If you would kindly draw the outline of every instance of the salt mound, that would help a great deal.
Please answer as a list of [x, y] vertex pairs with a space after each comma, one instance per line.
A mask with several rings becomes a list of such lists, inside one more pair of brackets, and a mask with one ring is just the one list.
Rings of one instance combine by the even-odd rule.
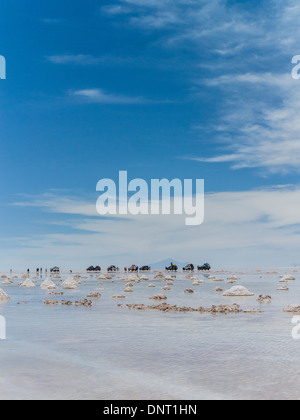
[[271, 303], [272, 301], [272, 297], [268, 295], [259, 295], [258, 300], [257, 298], [257, 302], [262, 303], [260, 304]]
[[195, 286], [197, 286], [201, 284], [202, 283], [203, 283], [203, 281], [201, 282], [200, 280], [196, 280], [194, 281], [193, 281], [192, 285]]
[[0, 301], [10, 300], [10, 298], [1, 288], [0, 291]]
[[277, 290], [282, 291], [289, 291], [289, 288], [286, 286], [284, 285], [278, 288], [277, 289]]
[[293, 304], [291, 305], [290, 305], [286, 308], [282, 310], [285, 312], [300, 313], [300, 305]]
[[156, 294], [158, 295], [154, 295], [150, 297], [149, 298], [149, 299], [156, 300], [166, 300], [167, 298], [167, 296], [163, 294]]
[[12, 281], [7, 278], [1, 283], [4, 285], [9, 285], [13, 283], [13, 281]]
[[144, 280], [145, 281], [149, 280], [149, 279], [146, 275], [142, 275], [141, 277], [140, 275], [140, 280]]
[[32, 288], [30, 287], [35, 287], [35, 283], [30, 279], [28, 279], [20, 283], [20, 286], [23, 287]]
[[234, 281], [240, 280], [240, 277], [236, 276], [237, 275], [233, 275], [229, 277], [228, 276], [227, 280], [236, 280]]
[[75, 279], [70, 277], [71, 278], [67, 278], [62, 284], [62, 287], [65, 289], [76, 289], [78, 287], [78, 283]]
[[282, 280], [285, 281], [291, 281], [295, 280], [295, 277], [291, 275], [286, 275], [282, 277]]
[[250, 291], [246, 288], [243, 286], [233, 286], [232, 288], [228, 290], [223, 293], [223, 296], [254, 296], [254, 293]]
[[156, 287], [156, 285], [152, 283], [147, 286], [148, 287]]
[[127, 277], [128, 280], [131, 281], [135, 281], [139, 280], [138, 276], [134, 274], [129, 274]]
[[50, 278], [46, 278], [44, 282], [41, 284], [40, 288], [42, 289], [46, 289], [48, 290], [53, 289], [57, 289], [56, 285], [55, 284]]

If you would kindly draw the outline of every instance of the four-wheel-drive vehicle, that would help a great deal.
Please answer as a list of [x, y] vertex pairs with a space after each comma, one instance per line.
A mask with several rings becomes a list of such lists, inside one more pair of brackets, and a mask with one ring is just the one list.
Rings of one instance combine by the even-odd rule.
[[50, 268], [50, 273], [59, 273], [60, 271], [59, 267], [52, 267], [54, 268]]
[[147, 266], [142, 266], [142, 267], [138, 269], [141, 271], [150, 271], [151, 269], [151, 267], [146, 265]]
[[169, 271], [176, 271], [178, 270], [178, 266], [175, 264], [171, 263], [169, 267], [165, 267], [166, 270]]
[[183, 266], [183, 271], [194, 271], [194, 267], [195, 268], [193, 264], [187, 264], [184, 268]]
[[112, 265], [108, 267], [107, 270], [109, 272], [114, 272], [118, 271], [118, 268], [114, 265]]
[[101, 271], [101, 267], [99, 266], [97, 266], [93, 267], [95, 266], [91, 266], [89, 267], [88, 267], [86, 271], [90, 272], [94, 272], [94, 271], [98, 272]]
[[197, 266], [198, 271], [208, 271], [212, 268], [211, 267], [208, 263], [206, 263], [201, 266]]
[[138, 271], [139, 270], [138, 266], [134, 265], [132, 265], [132, 266], [128, 268], [128, 271], [135, 272], [133, 271]]

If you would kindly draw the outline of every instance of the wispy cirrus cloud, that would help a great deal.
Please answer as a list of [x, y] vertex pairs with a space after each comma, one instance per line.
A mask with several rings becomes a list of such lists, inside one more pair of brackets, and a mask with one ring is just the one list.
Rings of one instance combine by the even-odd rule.
[[97, 64], [102, 61], [102, 59], [91, 55], [85, 54], [65, 54], [61, 55], [55, 55], [47, 56], [45, 57], [47, 61], [57, 64], [68, 64], [87, 65], [93, 65]]
[[[210, 156], [198, 156], [196, 159], [202, 162], [231, 164], [231, 169], [257, 168], [261, 174], [286, 174], [290, 172], [300, 172], [300, 141], [298, 115], [300, 114], [300, 103], [297, 92], [300, 84], [291, 78], [291, 57], [299, 53], [300, 26], [299, 28], [300, 6], [296, 0], [270, 0], [267, 8], [265, 2], [257, 3], [253, 6], [248, 2], [213, 0], [209, 1], [199, 0], [148, 1], [144, 0], [116, 0], [110, 6], [116, 8], [114, 12], [126, 10], [122, 20], [141, 31], [150, 30], [157, 36], [156, 44], [180, 53], [183, 49], [193, 50], [193, 62], [188, 62], [195, 75], [198, 68], [203, 70], [201, 74], [202, 80], [190, 80], [193, 90], [195, 101], [198, 95], [213, 95], [216, 100], [216, 110], [213, 123], [210, 128], [211, 148]], [[114, 13], [109, 16], [113, 19]]]
[[150, 102], [142, 97], [132, 97], [123, 95], [119, 95], [111, 93], [106, 92], [102, 89], [94, 88], [95, 89], [90, 89], [72, 90], [68, 92], [69, 97], [77, 98], [78, 100], [90, 103], [105, 104], [129, 104], [127, 105], [134, 104], [145, 104]]
[[232, 169], [251, 168], [259, 168], [265, 173], [280, 173], [299, 172], [300, 148], [299, 123], [300, 103], [297, 90], [297, 82], [291, 78], [291, 74], [251, 73], [233, 75], [227, 75], [203, 81], [213, 87], [227, 91], [232, 89], [236, 90], [236, 96], [241, 95], [243, 99], [238, 98], [236, 102], [226, 101], [222, 117], [222, 139], [225, 145], [226, 152], [212, 157], [197, 157], [192, 159], [203, 162], [214, 163], [231, 163]]

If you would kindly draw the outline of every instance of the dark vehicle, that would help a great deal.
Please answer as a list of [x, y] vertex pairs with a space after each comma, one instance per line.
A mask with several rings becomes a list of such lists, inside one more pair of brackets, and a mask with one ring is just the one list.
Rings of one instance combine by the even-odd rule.
[[135, 272], [133, 271], [138, 271], [139, 270], [138, 266], [134, 265], [132, 265], [132, 266], [128, 268], [128, 271]]
[[151, 269], [151, 267], [146, 265], [147, 266], [143, 266], [138, 270], [143, 271], [150, 271]]
[[50, 268], [50, 273], [59, 273], [60, 271], [59, 267], [52, 267], [54, 268]]
[[197, 266], [198, 271], [208, 271], [212, 268], [211, 267], [208, 263], [206, 263], [201, 266]]
[[95, 266], [91, 266], [89, 267], [88, 267], [86, 271], [91, 272], [99, 272], [101, 271], [101, 267], [99, 266], [97, 266], [93, 267]]
[[183, 266], [183, 271], [194, 271], [194, 267], [195, 268], [193, 264], [190, 264], [186, 265], [184, 268]]
[[114, 272], [118, 271], [118, 268], [114, 265], [112, 265], [108, 267], [107, 270], [109, 272]]
[[178, 266], [175, 264], [171, 263], [169, 267], [165, 267], [166, 270], [169, 271], [175, 271], [175, 273], [178, 269]]

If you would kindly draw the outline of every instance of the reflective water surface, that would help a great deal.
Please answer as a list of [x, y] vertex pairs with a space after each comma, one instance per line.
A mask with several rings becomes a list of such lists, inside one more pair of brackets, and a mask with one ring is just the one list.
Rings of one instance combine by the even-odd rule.
[[[0, 315], [5, 316], [7, 324], [7, 340], [0, 340], [0, 399], [215, 399], [298, 399], [300, 395], [300, 371], [299, 366], [300, 342], [292, 338], [292, 315], [283, 313], [282, 309], [290, 304], [300, 303], [300, 277], [295, 273], [296, 281], [288, 282], [289, 292], [275, 290], [281, 285], [279, 275], [249, 272], [239, 275], [241, 279], [238, 283], [252, 290], [256, 296], [247, 298], [227, 298], [213, 290], [220, 285], [225, 291], [233, 285], [227, 283], [228, 273], [217, 273], [226, 281], [217, 283], [198, 273], [194, 275], [206, 282], [192, 287], [192, 281], [184, 278], [185, 274], [177, 274], [176, 280], [170, 291], [160, 291], [166, 281], [153, 279], [154, 274], [147, 274], [157, 288], [149, 288], [147, 281], [134, 284], [134, 293], [123, 293], [126, 282], [116, 277], [112, 280], [101, 280], [102, 285], [98, 284], [97, 276], [87, 276], [77, 290], [64, 291], [64, 296], [49, 296], [47, 291], [39, 289], [42, 279], [37, 280], [37, 288], [25, 289], [18, 286], [19, 279], [9, 286], [0, 285], [11, 298], [9, 302], [0, 304]], [[245, 314], [217, 315], [194, 313], [166, 313], [154, 310], [140, 311], [130, 310], [117, 304], [136, 303], [154, 304], [148, 297], [157, 293], [165, 293], [168, 297], [168, 303], [196, 307], [224, 303], [238, 303], [243, 308], [263, 308], [264, 314]], [[76, 301], [86, 297], [90, 291], [100, 291], [102, 298], [93, 300], [93, 307], [57, 306], [51, 307], [44, 305], [43, 301], [50, 298]], [[255, 301], [260, 293], [271, 295], [273, 300], [271, 304], [261, 305]], [[114, 294], [126, 294], [126, 299], [121, 300], [111, 299]], [[192, 288], [195, 292], [189, 296], [183, 292], [187, 288]], [[61, 282], [54, 280], [60, 289]], [[281, 270], [282, 274], [291, 271]]]

